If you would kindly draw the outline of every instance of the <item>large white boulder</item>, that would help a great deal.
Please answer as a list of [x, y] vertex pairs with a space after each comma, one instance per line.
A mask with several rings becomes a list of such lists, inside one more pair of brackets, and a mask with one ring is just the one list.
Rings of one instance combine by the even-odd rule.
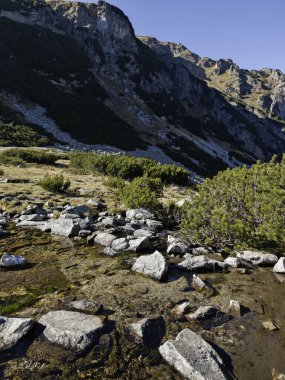
[[132, 267], [132, 270], [139, 273], [143, 274], [156, 280], [161, 280], [166, 273], [168, 269], [168, 265], [164, 257], [159, 251], [155, 251], [153, 254], [141, 256], [136, 260]]
[[0, 351], [8, 350], [17, 344], [19, 340], [25, 336], [30, 330], [33, 326], [34, 322], [32, 319], [18, 318], [9, 318], [0, 316]]

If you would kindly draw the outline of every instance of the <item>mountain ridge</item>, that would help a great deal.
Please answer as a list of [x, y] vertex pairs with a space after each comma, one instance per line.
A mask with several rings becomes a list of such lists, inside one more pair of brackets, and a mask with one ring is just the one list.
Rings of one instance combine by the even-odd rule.
[[[18, 61], [17, 74], [21, 81], [25, 74], [18, 50], [15, 47], [18, 33], [33, 34], [33, 46], [23, 45], [28, 51], [38, 49], [32, 61], [26, 62], [26, 66], [33, 67], [33, 76], [28, 84], [11, 86], [3, 75], [0, 79], [1, 99], [17, 99], [16, 104], [29, 103], [42, 108], [47, 117], [54, 121], [58, 128], [91, 148], [95, 145], [107, 145], [144, 155], [161, 155], [180, 163], [202, 176], [213, 175], [218, 171], [227, 167], [253, 163], [258, 159], [267, 160], [274, 154], [282, 154], [285, 150], [283, 102], [283, 87], [276, 93], [274, 102], [266, 92], [264, 102], [269, 104], [269, 108], [264, 106], [253, 107], [251, 101], [240, 95], [244, 88], [239, 72], [231, 61], [215, 61], [200, 57], [180, 44], [162, 43], [152, 37], [136, 36], [132, 25], [122, 11], [104, 1], [100, 1], [96, 4], [76, 3], [55, 0], [35, 2], [28, 0], [15, 3], [11, 0], [5, 0], [0, 9], [0, 26], [8, 23], [11, 33], [9, 39], [10, 47], [4, 53], [6, 64], [10, 64], [11, 50]], [[42, 41], [48, 41], [49, 55], [44, 58], [48, 61], [43, 65], [42, 50], [39, 46]], [[230, 80], [224, 81], [223, 74], [229, 76], [229, 70], [235, 71]], [[50, 96], [43, 94], [39, 82], [49, 90]], [[28, 85], [37, 87], [37, 96], [33, 91], [27, 92]], [[237, 82], [240, 93], [234, 97], [233, 89]], [[76, 54], [78, 66], [70, 64]], [[3, 27], [0, 42], [5, 45]], [[60, 50], [65, 52], [66, 57], [60, 57]], [[13, 108], [13, 101], [7, 104]], [[56, 68], [54, 62], [60, 62]], [[256, 78], [256, 84], [262, 82]], [[64, 70], [68, 59], [69, 65]], [[27, 115], [22, 113], [23, 117], [27, 119]]]

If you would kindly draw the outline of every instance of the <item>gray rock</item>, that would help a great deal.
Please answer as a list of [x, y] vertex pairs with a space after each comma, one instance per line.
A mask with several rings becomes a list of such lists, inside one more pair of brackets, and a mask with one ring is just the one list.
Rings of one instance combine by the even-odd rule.
[[46, 219], [46, 215], [36, 214], [30, 214], [28, 215], [21, 215], [19, 219], [21, 221], [44, 221], [42, 220]]
[[78, 223], [74, 222], [74, 220], [70, 219], [64, 219], [58, 218], [60, 219], [54, 219], [49, 221], [48, 224], [52, 234], [60, 235], [64, 236], [69, 237], [77, 236], [80, 230], [80, 227]]
[[91, 312], [95, 314], [100, 314], [103, 310], [103, 305], [98, 303], [93, 302], [86, 300], [75, 300], [77, 301], [72, 301], [69, 305], [71, 308], [82, 311], [86, 311]]
[[152, 347], [158, 347], [162, 338], [164, 337], [166, 330], [164, 318], [161, 316], [152, 316], [143, 319], [135, 323], [133, 323], [127, 326], [127, 329], [134, 338], [137, 343], [141, 343], [147, 346]]
[[208, 249], [204, 247], [196, 247], [198, 248], [193, 248], [191, 252], [192, 252], [193, 255], [207, 255], [212, 252]]
[[184, 329], [179, 333], [174, 341], [172, 340], [167, 341], [166, 343], [159, 347], [159, 351], [165, 361], [176, 369], [181, 374], [184, 379], [193, 380], [225, 380], [228, 378], [224, 364], [217, 352], [204, 340], [194, 332], [188, 329]]
[[159, 221], [150, 219], [146, 219], [145, 223], [148, 227], [153, 229], [157, 231], [159, 231], [163, 229], [163, 223]]
[[238, 268], [242, 266], [242, 263], [240, 259], [236, 257], [229, 257], [224, 260], [224, 261], [225, 264], [229, 265], [229, 266], [234, 268]]
[[120, 239], [115, 239], [112, 243], [111, 248], [115, 251], [121, 251], [126, 250], [130, 247], [129, 242], [130, 241], [126, 238], [118, 238]]
[[198, 320], [206, 318], [210, 318], [216, 316], [219, 311], [219, 309], [213, 306], [200, 306], [195, 312], [188, 314], [185, 316], [187, 320]]
[[48, 222], [41, 221], [43, 222], [28, 221], [24, 220], [16, 224], [17, 227], [26, 227], [38, 229], [42, 231], [46, 231], [46, 227]]
[[22, 267], [27, 265], [28, 263], [27, 259], [21, 256], [15, 255], [10, 255], [6, 253], [4, 253], [1, 258], [0, 263], [1, 266], [5, 268]]
[[273, 265], [277, 263], [278, 259], [276, 255], [268, 253], [263, 252], [246, 250], [247, 251], [238, 252], [237, 257], [241, 259], [251, 263], [252, 264], [262, 266]]
[[82, 237], [86, 237], [90, 235], [91, 233], [91, 231], [89, 230], [80, 230], [78, 236]]
[[67, 214], [76, 214], [80, 217], [84, 217], [90, 214], [91, 213], [91, 209], [89, 206], [82, 204], [83, 205], [72, 206], [68, 206], [62, 211], [62, 215]]
[[139, 273], [143, 274], [156, 280], [161, 280], [166, 273], [168, 269], [168, 265], [164, 257], [160, 252], [156, 251], [153, 254], [149, 255], [140, 256], [135, 262], [132, 267], [132, 270]]
[[134, 219], [139, 220], [154, 219], [154, 214], [145, 209], [128, 209], [126, 213], [126, 218], [130, 220]]
[[184, 270], [196, 271], [207, 272], [213, 272], [218, 270], [222, 270], [226, 268], [226, 265], [222, 262], [215, 260], [210, 259], [206, 256], [203, 255], [199, 256], [195, 256], [186, 258], [184, 261], [177, 265], [178, 268]]
[[150, 243], [150, 239], [147, 237], [139, 237], [141, 238], [136, 238], [129, 241], [129, 246], [128, 250], [130, 251], [139, 252], [144, 251], [148, 249], [150, 249], [151, 244]]
[[183, 255], [187, 252], [188, 248], [188, 245], [185, 243], [181, 241], [174, 241], [168, 246], [167, 250], [167, 254], [172, 255]]
[[108, 233], [103, 232], [99, 232], [94, 239], [94, 242], [101, 245], [105, 247], [110, 247], [115, 239], [116, 239], [116, 236], [113, 235]]
[[0, 316], [0, 351], [8, 350], [17, 344], [19, 340], [25, 336], [29, 332], [33, 326], [34, 322], [32, 319], [16, 318], [9, 318]]
[[278, 261], [273, 268], [273, 272], [278, 273], [285, 273], [285, 257], [281, 257]]
[[195, 288], [201, 290], [210, 290], [212, 289], [211, 286], [210, 286], [198, 276], [195, 274], [193, 274], [191, 285]]
[[98, 200], [91, 200], [93, 199], [89, 200], [88, 201], [87, 203], [91, 206], [89, 207], [95, 208], [99, 210], [104, 209], [106, 208], [106, 204]]
[[176, 320], [180, 321], [184, 321], [185, 319], [185, 315], [191, 311], [191, 307], [189, 302], [187, 301], [184, 302], [179, 304], [174, 307], [171, 311], [171, 316]]
[[51, 311], [40, 318], [39, 323], [45, 326], [43, 333], [48, 340], [69, 349], [74, 349], [78, 351], [84, 350], [94, 342], [102, 332], [103, 326], [101, 319], [93, 315], [89, 315], [78, 312], [61, 310], [59, 311]]
[[145, 229], [137, 229], [139, 230], [135, 230], [133, 234], [136, 237], [148, 237], [150, 238], [154, 236], [153, 232], [150, 231]]
[[241, 307], [240, 303], [236, 300], [230, 300], [229, 309], [229, 314], [240, 317], [241, 315]]
[[263, 327], [268, 330], [271, 331], [275, 331], [279, 330], [279, 328], [274, 322], [270, 321], [266, 321], [262, 322]]

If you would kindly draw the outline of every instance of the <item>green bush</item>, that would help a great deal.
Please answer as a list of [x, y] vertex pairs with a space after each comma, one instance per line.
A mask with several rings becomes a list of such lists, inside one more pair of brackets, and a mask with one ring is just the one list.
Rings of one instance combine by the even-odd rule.
[[227, 170], [219, 173], [212, 179], [206, 179], [204, 183], [198, 187], [199, 192], [192, 202], [186, 204], [181, 226], [183, 236], [200, 243], [207, 243], [223, 247], [246, 246], [259, 247], [284, 246], [285, 240], [285, 155], [279, 163], [274, 156], [271, 162], [262, 164], [259, 162], [250, 168], [243, 167]]
[[75, 152], [70, 154], [70, 167], [79, 170], [86, 172], [90, 172], [113, 176], [127, 180], [132, 180], [138, 177], [147, 176], [151, 178], [159, 178], [163, 184], [167, 184], [188, 185], [188, 175], [187, 171], [174, 165], [162, 165], [151, 159], [112, 154], [102, 155], [93, 153]]
[[30, 127], [25, 125], [17, 124], [11, 122], [7, 123], [0, 120], [0, 145], [5, 147], [12, 146], [26, 147], [33, 146], [44, 146], [49, 145], [50, 142], [48, 138], [38, 134], [35, 130]]
[[60, 156], [52, 153], [48, 153], [43, 150], [22, 149], [14, 148], [16, 149], [11, 149], [4, 152], [0, 155], [0, 162], [3, 163], [17, 164], [28, 163], [32, 163], [49, 165], [53, 165], [60, 157]]
[[115, 189], [119, 189], [117, 190], [123, 189], [125, 185], [125, 181], [123, 179], [116, 177], [109, 177], [104, 181], [104, 185], [110, 188]]
[[163, 187], [160, 179], [154, 179], [146, 177], [140, 177], [134, 179], [134, 180], [119, 190], [120, 193], [118, 195], [119, 197], [127, 207], [135, 208], [139, 208], [141, 207], [153, 210], [158, 209], [160, 206], [159, 198], [162, 194]]
[[69, 180], [65, 180], [63, 175], [55, 175], [53, 176], [45, 175], [45, 177], [40, 180], [38, 184], [43, 188], [48, 191], [53, 192], [63, 192], [67, 190], [70, 186], [70, 184], [71, 184]]

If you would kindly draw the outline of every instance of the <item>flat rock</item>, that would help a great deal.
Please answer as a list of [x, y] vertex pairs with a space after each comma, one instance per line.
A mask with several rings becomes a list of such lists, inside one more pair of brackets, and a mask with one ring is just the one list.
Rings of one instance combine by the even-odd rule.
[[94, 239], [94, 242], [101, 245], [105, 247], [110, 247], [115, 239], [117, 237], [109, 233], [101, 232], [97, 234]]
[[17, 344], [19, 340], [25, 336], [29, 332], [33, 326], [34, 322], [32, 319], [18, 318], [9, 318], [0, 316], [0, 351], [8, 350]]
[[52, 234], [54, 234], [69, 237], [77, 236], [80, 230], [80, 227], [78, 223], [74, 222], [74, 220], [72, 219], [64, 219], [60, 218], [58, 219], [54, 219], [49, 221], [48, 223], [48, 227], [49, 227]]
[[277, 263], [278, 259], [276, 255], [268, 253], [263, 252], [246, 250], [247, 251], [242, 251], [237, 254], [237, 257], [250, 263], [256, 265], [263, 266], [273, 265]]
[[159, 347], [159, 351], [166, 362], [177, 370], [181, 374], [184, 379], [191, 380], [224, 380], [228, 379], [227, 372], [222, 360], [216, 351], [208, 343], [195, 333], [188, 329], [183, 329], [177, 336], [175, 340], [170, 340]]
[[279, 330], [279, 328], [274, 322], [270, 321], [266, 321], [262, 322], [263, 327], [268, 330], [271, 331], [275, 331]]
[[166, 332], [165, 322], [163, 316], [154, 316], [142, 319], [135, 323], [133, 323], [127, 326], [127, 329], [134, 338], [137, 343], [141, 343], [147, 346], [152, 347], [158, 347], [160, 343]]
[[285, 257], [281, 257], [278, 261], [274, 266], [273, 268], [273, 272], [278, 273], [285, 273]]
[[214, 272], [220, 270], [226, 269], [227, 265], [222, 262], [215, 260], [210, 259], [206, 256], [203, 255], [199, 256], [195, 256], [186, 258], [185, 260], [177, 265], [178, 269], [193, 271], [210, 272]]
[[74, 349], [78, 351], [84, 350], [94, 342], [102, 332], [103, 324], [99, 317], [78, 312], [61, 310], [59, 311], [51, 311], [40, 318], [39, 323], [45, 327], [43, 333], [48, 340], [64, 347], [68, 349]]
[[26, 266], [28, 263], [27, 259], [21, 256], [15, 255], [10, 255], [6, 253], [4, 253], [1, 258], [0, 263], [1, 266], [5, 268], [22, 267]]
[[163, 255], [158, 251], [155, 251], [153, 254], [141, 256], [136, 260], [132, 267], [132, 271], [134, 271], [143, 274], [156, 280], [161, 280], [166, 273], [168, 269], [168, 264], [165, 259]]

